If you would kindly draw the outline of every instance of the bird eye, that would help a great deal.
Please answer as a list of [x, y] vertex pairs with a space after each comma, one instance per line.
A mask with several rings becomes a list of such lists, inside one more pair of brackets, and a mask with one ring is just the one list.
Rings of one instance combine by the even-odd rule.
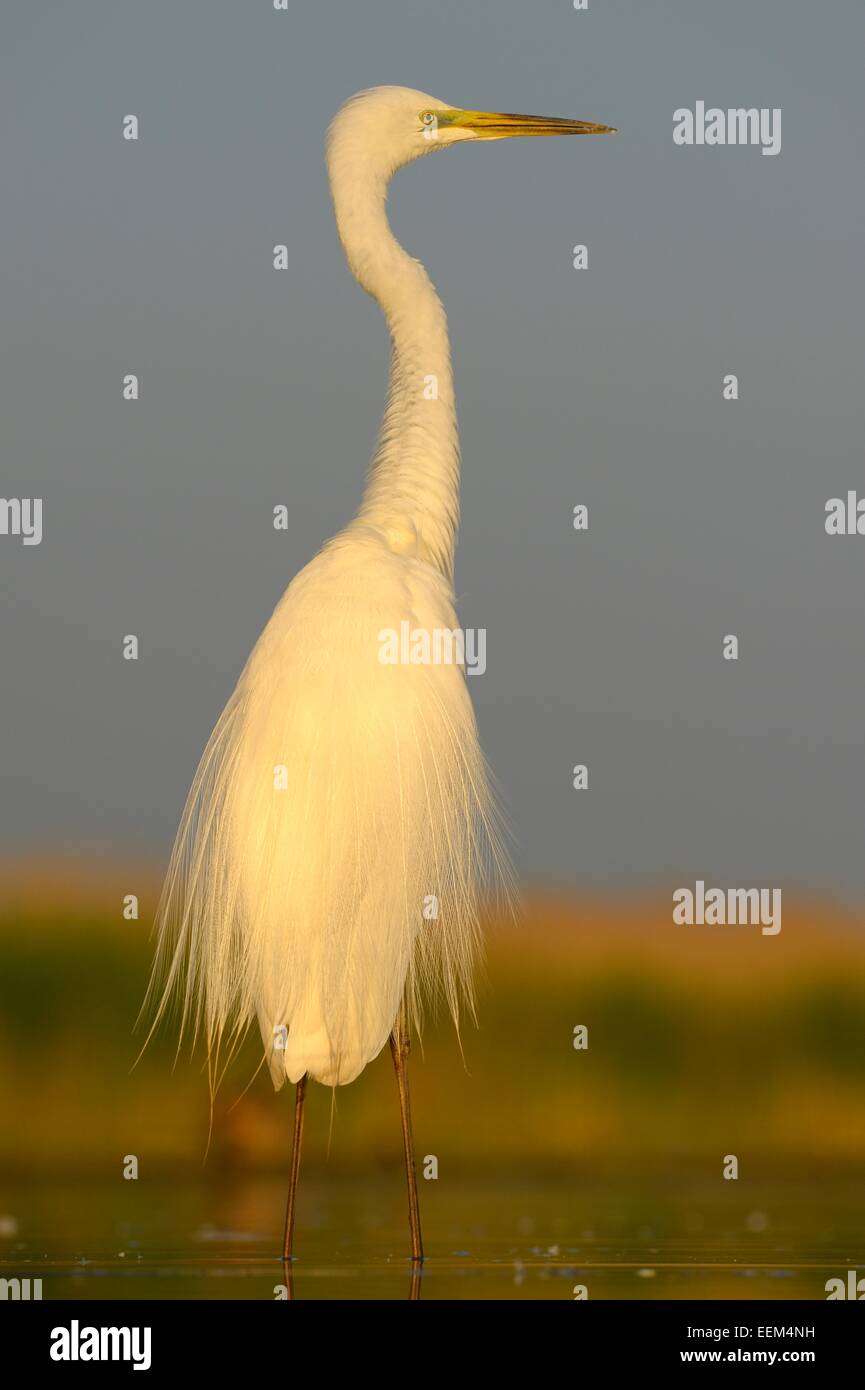
[[423, 111], [420, 118], [424, 125], [429, 126], [433, 124], [435, 119], [433, 111]]

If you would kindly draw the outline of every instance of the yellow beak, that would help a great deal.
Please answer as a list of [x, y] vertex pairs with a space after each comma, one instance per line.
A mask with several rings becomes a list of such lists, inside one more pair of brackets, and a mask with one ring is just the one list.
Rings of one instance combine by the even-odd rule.
[[616, 129], [607, 125], [572, 119], [540, 117], [530, 115], [468, 111], [449, 111], [435, 114], [439, 125], [472, 129], [481, 139], [493, 139], [523, 136], [545, 136], [602, 133], [617, 133]]

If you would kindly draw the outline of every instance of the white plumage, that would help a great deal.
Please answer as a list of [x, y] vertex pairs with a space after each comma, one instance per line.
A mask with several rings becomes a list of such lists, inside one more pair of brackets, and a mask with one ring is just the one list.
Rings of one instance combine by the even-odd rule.
[[259, 639], [205, 750], [187, 801], [157, 915], [158, 943], [150, 993], [157, 1020], [177, 1000], [183, 1023], [205, 1037], [211, 1082], [256, 1017], [274, 1084], [298, 1082], [282, 1257], [291, 1261], [307, 1077], [332, 1086], [352, 1081], [390, 1038], [401, 1112], [413, 1265], [423, 1262], [407, 1071], [410, 1029], [419, 1027], [423, 999], [446, 1003], [457, 1025], [463, 1006], [473, 1007], [473, 971], [479, 949], [478, 898], [491, 879], [506, 883], [508, 869], [463, 670], [447, 662], [393, 664], [380, 660], [393, 634], [420, 631], [438, 653], [450, 649], [436, 638], [455, 629], [453, 566], [459, 506], [459, 447], [446, 316], [425, 270], [394, 239], [385, 213], [388, 184], [397, 167], [461, 141], [608, 131], [586, 122], [459, 110], [409, 88], [385, 87], [358, 94], [339, 111], [328, 133], [328, 167], [338, 231], [352, 273], [384, 311], [393, 348], [385, 417], [358, 516], [294, 578]]
[[[378, 660], [380, 632], [408, 620], [414, 629], [456, 626], [448, 582], [426, 560], [392, 551], [376, 528], [361, 522], [329, 544], [292, 582], [256, 646], [202, 758], [180, 830], [164, 894], [160, 951], [172, 950], [171, 985], [182, 978], [185, 1009], [199, 1019], [211, 1049], [257, 1015], [275, 1086], [307, 1074], [328, 1085], [350, 1082], [383, 1047], [392, 1029], [405, 986], [415, 1022], [423, 992], [440, 995], [457, 1018], [461, 1003], [470, 1003], [472, 970], [478, 946], [476, 889], [496, 851], [487, 783], [465, 679], [456, 665], [385, 665]], [[421, 911], [428, 894], [440, 900], [438, 920], [425, 921]]]
[[[456, 628], [452, 576], [458, 512], [459, 451], [447, 326], [443, 308], [422, 266], [398, 246], [384, 211], [388, 179], [402, 162], [472, 135], [465, 129], [431, 142], [420, 117], [425, 106], [452, 111], [421, 93], [386, 87], [356, 97], [341, 110], [329, 131], [328, 162], [338, 228], [352, 273], [384, 309], [392, 341], [391, 379], [385, 416], [360, 514], [294, 578], [265, 628], [207, 745], [188, 797], [160, 904], [154, 990], [160, 1013], [176, 995], [185, 1021], [203, 1034], [215, 1068], [224, 1042], [230, 1052], [256, 1016], [275, 1087], [307, 1075], [328, 1085], [350, 1083], [387, 1042], [404, 994], [410, 1023], [419, 1026], [422, 998], [444, 1001], [456, 1021], [472, 1000], [472, 978], [479, 947], [478, 895], [492, 877], [506, 876], [505, 857], [464, 673], [457, 665], [388, 665], [379, 660], [383, 632], [408, 624], [430, 632]], [[438, 916], [425, 921], [422, 908], [429, 897], [438, 899]]]

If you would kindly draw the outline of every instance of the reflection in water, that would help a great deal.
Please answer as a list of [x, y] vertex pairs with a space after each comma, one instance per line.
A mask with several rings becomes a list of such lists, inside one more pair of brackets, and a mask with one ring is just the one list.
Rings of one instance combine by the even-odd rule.
[[865, 1265], [865, 1195], [855, 1178], [836, 1171], [793, 1181], [727, 1183], [684, 1175], [565, 1181], [558, 1179], [490, 1183], [476, 1178], [428, 1184], [425, 1191], [427, 1262], [412, 1268], [406, 1248], [403, 1192], [389, 1179], [332, 1175], [310, 1178], [298, 1210], [299, 1253], [289, 1265], [281, 1260], [281, 1233], [273, 1224], [283, 1186], [280, 1177], [244, 1182], [40, 1184], [0, 1185], [0, 1276], [43, 1278], [44, 1298], [403, 1300], [423, 1300], [572, 1300], [578, 1284], [594, 1299], [740, 1298], [745, 1299], [826, 1298], [825, 1281]]
[[[420, 1301], [421, 1295], [421, 1283], [422, 1267], [414, 1262], [410, 1262], [408, 1293], [408, 1301]], [[294, 1262], [283, 1260], [283, 1276], [286, 1293], [286, 1301], [296, 1301], [292, 1264]]]

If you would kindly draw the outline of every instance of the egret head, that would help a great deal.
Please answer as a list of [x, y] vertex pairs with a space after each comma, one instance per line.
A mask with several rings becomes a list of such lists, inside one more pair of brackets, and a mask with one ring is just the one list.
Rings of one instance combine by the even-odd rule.
[[332, 122], [328, 136], [329, 152], [337, 150], [363, 162], [367, 170], [388, 177], [401, 166], [430, 153], [467, 141], [496, 140], [519, 136], [541, 136], [604, 133], [614, 133], [614, 128], [588, 121], [469, 110], [454, 107], [423, 92], [407, 88], [388, 86], [361, 91], [344, 104]]

